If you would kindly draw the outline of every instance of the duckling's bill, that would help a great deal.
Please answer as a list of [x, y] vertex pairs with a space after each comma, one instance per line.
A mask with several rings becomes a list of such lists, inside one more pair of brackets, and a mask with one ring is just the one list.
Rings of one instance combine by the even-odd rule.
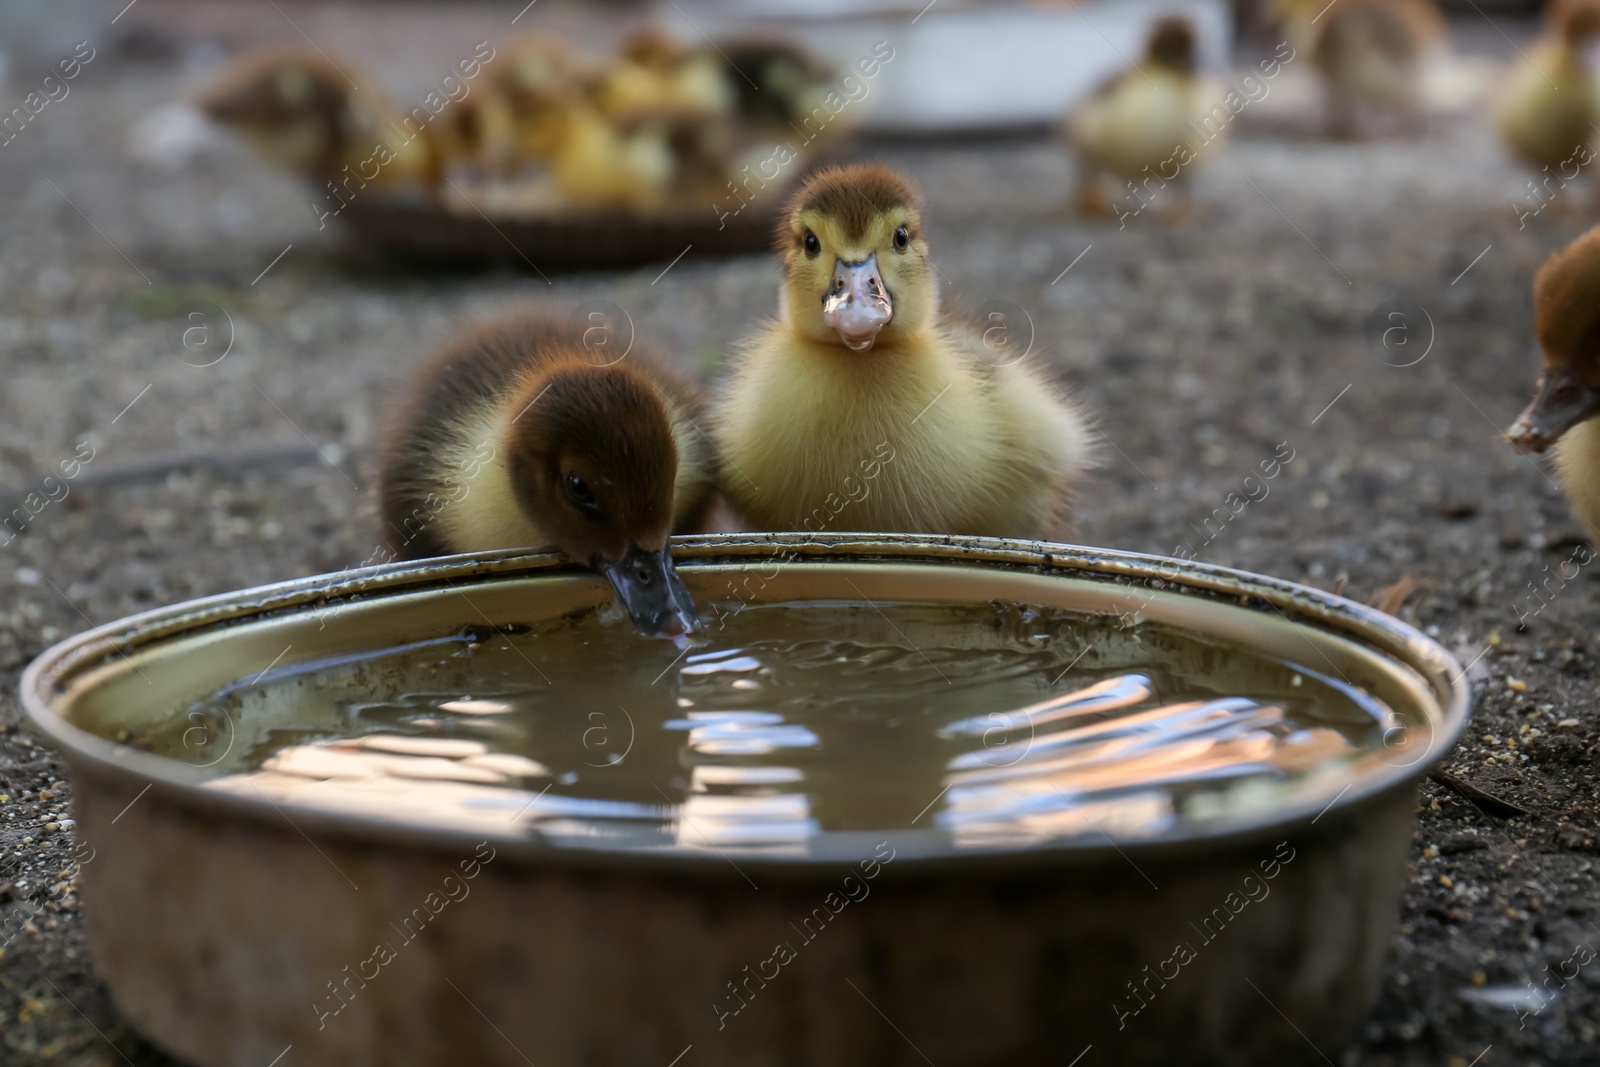
[[876, 253], [871, 253], [863, 260], [850, 262], [840, 258], [836, 260], [832, 283], [823, 301], [823, 321], [836, 331], [845, 345], [854, 351], [863, 351], [871, 347], [880, 331], [891, 320], [893, 313], [892, 296], [884, 284], [878, 266]]
[[1547, 373], [1541, 379], [1536, 396], [1507, 432], [1507, 439], [1522, 452], [1543, 452], [1575, 425], [1600, 414], [1600, 390], [1583, 382], [1568, 372]]
[[641, 632], [646, 636], [678, 638], [699, 630], [700, 622], [691, 597], [682, 583], [667, 546], [652, 552], [631, 541], [624, 554], [615, 561], [597, 561], [597, 565], [609, 579], [620, 602]]

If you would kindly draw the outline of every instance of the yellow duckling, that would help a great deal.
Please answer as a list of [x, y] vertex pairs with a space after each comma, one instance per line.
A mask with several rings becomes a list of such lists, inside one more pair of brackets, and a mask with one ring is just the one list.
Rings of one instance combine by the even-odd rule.
[[1447, 26], [1433, 0], [1316, 0], [1277, 0], [1277, 7], [1297, 52], [1309, 54], [1326, 90], [1328, 131], [1335, 137], [1355, 137], [1361, 112], [1368, 108], [1401, 113], [1415, 120], [1421, 115], [1420, 81], [1425, 61], [1447, 41]]
[[1184, 19], [1163, 19], [1153, 28], [1142, 63], [1116, 76], [1076, 108], [1068, 120], [1067, 135], [1076, 150], [1078, 160], [1076, 201], [1079, 211], [1086, 215], [1106, 215], [1113, 207], [1103, 188], [1102, 175], [1109, 174], [1154, 195], [1170, 182], [1181, 192], [1173, 211], [1180, 216], [1188, 214], [1191, 204], [1187, 192], [1190, 167], [1212, 139], [1197, 133], [1197, 125], [1221, 95], [1196, 73], [1196, 39], [1191, 25]]
[[1548, 259], [1535, 276], [1534, 289], [1536, 333], [1541, 352], [1542, 371], [1536, 396], [1506, 435], [1521, 451], [1542, 452], [1553, 445], [1557, 470], [1577, 517], [1587, 526], [1591, 540], [1600, 545], [1600, 418], [1600, 345], [1595, 344], [1600, 335], [1600, 230], [1597, 226]]
[[571, 557], [606, 573], [621, 602], [644, 633], [673, 636], [695, 628], [694, 606], [675, 572], [667, 542], [670, 533], [702, 532], [709, 520], [715, 475], [709, 440], [695, 428], [702, 404], [694, 390], [634, 352], [615, 362], [599, 360], [585, 349], [581, 332], [557, 319], [532, 316], [492, 323], [449, 346], [415, 375], [412, 402], [396, 424], [383, 454], [380, 495], [385, 534], [398, 558], [413, 559], [453, 553], [554, 545]]
[[1600, 4], [1589, 2], [1552, 5], [1553, 31], [1527, 50], [1526, 61], [1514, 64], [1502, 91], [1497, 111], [1498, 126], [1509, 147], [1519, 158], [1555, 173], [1563, 185], [1595, 158], [1596, 123], [1600, 121], [1600, 83], [1589, 69], [1586, 53], [1600, 38]]
[[596, 102], [603, 114], [615, 119], [643, 112], [720, 116], [731, 116], [738, 102], [736, 93], [724, 74], [721, 58], [712, 48], [687, 48], [655, 28], [635, 32], [624, 43], [619, 58], [597, 77]]
[[827, 169], [810, 177], [793, 197], [777, 239], [784, 272], [780, 318], [744, 345], [715, 415], [724, 462], [721, 482], [731, 501], [757, 529], [892, 531], [1031, 537], [1043, 536], [1064, 511], [1064, 494], [1089, 461], [1089, 428], [1044, 373], [1023, 362], [997, 363], [966, 333], [939, 318], [937, 285], [927, 255], [919, 196], [905, 178], [880, 166]]
[[390, 188], [407, 185], [435, 187], [440, 179], [440, 159], [428, 131], [404, 126], [405, 114], [371, 84], [347, 81], [348, 66], [338, 65], [313, 50], [272, 46], [258, 49], [236, 59], [198, 99], [198, 106], [208, 117], [232, 128], [266, 160], [316, 181], [337, 183], [351, 193], [368, 185]]

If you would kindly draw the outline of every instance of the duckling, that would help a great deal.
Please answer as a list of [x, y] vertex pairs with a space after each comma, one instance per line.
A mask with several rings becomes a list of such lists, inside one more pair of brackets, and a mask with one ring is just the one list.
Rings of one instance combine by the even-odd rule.
[[581, 331], [554, 318], [529, 316], [488, 324], [446, 348], [414, 376], [412, 403], [395, 425], [381, 461], [380, 496], [386, 539], [399, 558], [414, 559], [438, 555], [549, 544], [605, 574], [641, 632], [671, 636], [694, 630], [695, 609], [674, 568], [667, 543], [669, 533], [699, 532], [706, 527], [713, 502], [714, 473], [709, 440], [695, 428], [702, 404], [693, 390], [635, 352], [623, 360], [600, 365], [585, 348]]
[[259, 154], [272, 163], [318, 182], [358, 179], [361, 187], [438, 186], [441, 161], [427, 129], [406, 128], [402, 112], [369, 83], [347, 81], [345, 69], [313, 50], [268, 45], [237, 58], [197, 100], [200, 110], [213, 120], [233, 128]]
[[543, 31], [530, 31], [517, 34], [499, 43], [495, 62], [484, 67], [478, 86], [445, 114], [440, 136], [454, 157], [500, 178], [510, 178], [545, 146], [551, 115], [581, 96], [583, 84], [594, 76], [595, 64], [568, 37]]
[[1597, 155], [1592, 146], [1600, 116], [1600, 83], [1590, 71], [1586, 53], [1600, 37], [1600, 3], [1591, 2], [1554, 4], [1551, 9], [1552, 31], [1527, 50], [1527, 61], [1515, 64], [1504, 86], [1497, 111], [1498, 126], [1509, 147], [1518, 156], [1536, 166], [1559, 173], [1563, 183]]
[[752, 125], [789, 136], [791, 131], [799, 131], [808, 141], [838, 128], [829, 111], [830, 123], [819, 129], [813, 114], [833, 88], [834, 71], [823, 62], [786, 43], [754, 38], [725, 41], [718, 46], [718, 57], [722, 62], [724, 79], [737, 98], [736, 111], [741, 118]]
[[1600, 335], [1600, 227], [1595, 227], [1552, 256], [1539, 269], [1534, 282], [1535, 330], [1541, 352], [1542, 369], [1536, 396], [1507, 432], [1508, 440], [1522, 452], [1540, 452], [1554, 446], [1556, 468], [1574, 510], [1595, 543], [1600, 544], [1600, 418], [1600, 350], [1594, 342]]
[[[1113, 207], [1102, 187], [1102, 176], [1108, 173], [1132, 186], [1140, 183], [1153, 194], [1172, 181], [1181, 193], [1174, 214], [1188, 215], [1191, 204], [1187, 191], [1190, 166], [1206, 148], [1209, 140], [1197, 136], [1197, 123], [1203, 121], [1210, 103], [1221, 98], [1221, 93], [1207, 93], [1208, 83], [1197, 74], [1196, 43], [1192, 26], [1184, 19], [1172, 18], [1158, 21], [1149, 38], [1143, 63], [1118, 74], [1076, 108], [1069, 118], [1066, 132], [1078, 155], [1076, 202], [1082, 215], [1109, 215]], [[1153, 189], [1149, 184], [1152, 178], [1160, 184]]]
[[614, 119], [641, 112], [662, 112], [726, 117], [734, 112], [737, 102], [736, 91], [725, 76], [720, 58], [712, 48], [686, 48], [658, 29], [650, 28], [638, 31], [624, 41], [619, 58], [597, 78], [596, 101], [603, 114]]
[[1339, 0], [1331, 5], [1324, 0], [1278, 0], [1277, 6], [1297, 51], [1308, 52], [1326, 90], [1328, 131], [1334, 137], [1347, 138], [1357, 135], [1359, 114], [1366, 107], [1401, 112], [1415, 121], [1420, 117], [1420, 79], [1424, 63], [1447, 39], [1446, 24], [1433, 0]]
[[1065, 493], [1088, 464], [1088, 426], [1045, 375], [1026, 362], [996, 363], [968, 333], [940, 319], [934, 271], [927, 256], [920, 197], [905, 177], [877, 165], [823, 169], [807, 179], [793, 196], [779, 229], [777, 249], [784, 271], [780, 317], [743, 345], [715, 414], [724, 492], [754, 527], [767, 530], [837, 529], [1034, 537], [1043, 535], [1064, 510]]

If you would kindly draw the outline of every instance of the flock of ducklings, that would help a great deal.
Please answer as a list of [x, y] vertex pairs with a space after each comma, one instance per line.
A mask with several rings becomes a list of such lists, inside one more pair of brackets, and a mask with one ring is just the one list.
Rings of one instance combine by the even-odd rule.
[[[603, 61], [587, 56], [571, 39], [538, 31], [479, 46], [422, 105], [405, 111], [346, 63], [309, 48], [265, 46], [237, 59], [197, 100], [202, 113], [234, 130], [267, 160], [329, 188], [339, 201], [370, 186], [391, 196], [418, 196], [470, 211], [450, 197], [453, 176], [488, 190], [501, 212], [610, 210], [657, 214], [720, 200], [741, 170], [770, 154], [773, 137], [790, 141], [827, 94], [830, 70], [791, 46], [754, 41], [688, 47], [648, 28], [625, 39], [618, 54]], [[808, 130], [808, 141], [825, 141], [840, 129], [831, 123]]]
[[[777, 228], [783, 281], [780, 316], [743, 343], [714, 402], [642, 353], [602, 364], [587, 351], [577, 327], [556, 318], [524, 317], [488, 325], [450, 346], [416, 375], [411, 405], [392, 427], [381, 470], [381, 504], [386, 536], [400, 559], [548, 544], [605, 573], [641, 632], [676, 636], [696, 628], [696, 609], [674, 571], [667, 538], [710, 530], [721, 499], [746, 528], [770, 531], [839, 529], [1038, 538], [1057, 530], [1068, 517], [1073, 488], [1095, 461], [1089, 425], [1069, 393], [1035, 365], [993, 360], [967, 327], [941, 314], [917, 190], [906, 177], [873, 164], [814, 172], [793, 194]], [[1557, 448], [1556, 464], [1577, 514], [1600, 540], [1600, 244], [1599, 226], [1547, 261], [1533, 284], [1543, 372], [1537, 396], [1506, 436], [1521, 449]], [[1443, 23], [1429, 0], [1276, 0], [1325, 82], [1333, 131], [1344, 134], [1366, 107], [1411, 108], [1420, 61], [1443, 38]], [[1131, 183], [1190, 134], [1188, 124], [1209, 102], [1195, 69], [1193, 32], [1179, 19], [1157, 24], [1143, 63], [1110, 82], [1078, 108], [1069, 127], [1082, 161], [1080, 183], [1105, 172]], [[1600, 127], [1600, 93], [1582, 54], [1600, 35], [1600, 0], [1558, 0], [1546, 35], [1501, 95], [1500, 124], [1510, 146], [1535, 165], [1559, 164]], [[653, 52], [641, 45], [629, 55], [656, 75], [674, 63], [686, 87], [714, 80], [705, 54]], [[280, 122], [276, 141], [318, 145], [324, 169], [338, 163], [343, 143], [324, 129], [290, 134]], [[501, 119], [477, 118], [477, 150], [491, 163], [508, 143], [486, 133]], [[226, 104], [212, 102], [214, 115], [241, 106], [251, 79], [237, 72]], [[627, 79], [613, 79], [593, 100], [628, 98]], [[352, 106], [339, 87], [319, 82], [329, 108]], [[1079, 203], [1091, 211], [1103, 202], [1089, 184], [1080, 184]], [[531, 81], [509, 62], [502, 67], [525, 91]], [[267, 108], [254, 108], [250, 123], [263, 130]], [[547, 136], [523, 132], [521, 145]]]

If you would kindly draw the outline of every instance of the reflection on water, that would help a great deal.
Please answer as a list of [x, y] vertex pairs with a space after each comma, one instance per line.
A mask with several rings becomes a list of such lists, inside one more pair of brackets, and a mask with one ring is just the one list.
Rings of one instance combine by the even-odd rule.
[[557, 843], [583, 847], [803, 854], [831, 835], [914, 829], [951, 849], [1011, 846], [1089, 835], [1126, 839], [1172, 834], [1246, 809], [1283, 804], [1299, 789], [1380, 745], [1395, 719], [1383, 704], [1343, 681], [1161, 627], [1013, 605], [867, 605], [829, 602], [752, 608], [731, 614], [727, 627], [687, 652], [639, 638], [591, 614], [548, 621], [516, 635], [483, 637], [481, 631], [329, 664], [295, 665], [184, 708], [171, 728], [134, 739], [145, 748], [204, 767], [192, 745], [196, 722], [224, 725], [239, 741], [212, 769], [214, 788], [408, 823], [539, 833]]

